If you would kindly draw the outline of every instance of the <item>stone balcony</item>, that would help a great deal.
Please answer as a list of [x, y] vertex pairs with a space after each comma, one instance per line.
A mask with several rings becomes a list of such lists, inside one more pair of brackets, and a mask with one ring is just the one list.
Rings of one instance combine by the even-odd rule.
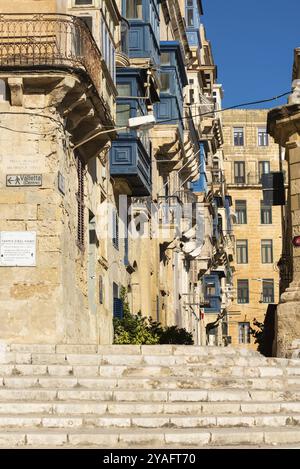
[[99, 73], [101, 66], [101, 54], [85, 23], [76, 17], [57, 14], [39, 14], [35, 15], [25, 14], [5, 14], [0, 16], [0, 68], [26, 68], [35, 66], [41, 68], [57, 67], [59, 68], [76, 69], [88, 74], [91, 78], [97, 90], [101, 95], [101, 85]]
[[[44, 90], [45, 96], [49, 97], [45, 105], [60, 108], [66, 120], [66, 128], [74, 137], [75, 144], [85, 138], [93, 135], [102, 130], [103, 126], [114, 127], [115, 91], [111, 86], [107, 87], [107, 77], [103, 78], [105, 74], [102, 55], [86, 24], [79, 18], [72, 15], [54, 14], [0, 14], [0, 78], [10, 87], [11, 104], [21, 106], [23, 97], [35, 94], [39, 90]], [[99, 136], [98, 143], [94, 141], [85, 145], [85, 150], [92, 155], [108, 140], [109, 136]], [[32, 96], [31, 103], [35, 102]]]

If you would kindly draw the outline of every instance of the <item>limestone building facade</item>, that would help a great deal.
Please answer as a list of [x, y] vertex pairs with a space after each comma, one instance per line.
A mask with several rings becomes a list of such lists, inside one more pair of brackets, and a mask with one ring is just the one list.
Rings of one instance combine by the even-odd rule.
[[[201, 0], [122, 0], [25, 0], [21, 3], [13, 0], [9, 3], [0, 0], [0, 126], [0, 203], [1, 288], [0, 295], [1, 339], [11, 341], [57, 343], [113, 343], [113, 318], [123, 315], [122, 290], [126, 293], [131, 312], [150, 316], [166, 325], [178, 325], [192, 332], [195, 343], [224, 343], [226, 323], [221, 320], [230, 301], [232, 242], [230, 227], [230, 200], [223, 177], [216, 175], [223, 165], [221, 120], [215, 111], [221, 106], [222, 90], [218, 82], [210, 45], [201, 21], [203, 12]], [[148, 131], [128, 127], [129, 119], [153, 114], [157, 124]]]
[[278, 304], [279, 296], [279, 269], [278, 265], [282, 252], [282, 207], [263, 204], [262, 174], [285, 169], [285, 164], [278, 146], [267, 132], [266, 128], [268, 111], [264, 109], [238, 109], [223, 112], [224, 156], [224, 171], [228, 189], [232, 198], [233, 218], [233, 230], [235, 238], [235, 248], [233, 286], [234, 299], [228, 312], [229, 318], [229, 333], [233, 345], [252, 348], [256, 348], [253, 336], [249, 333], [255, 319], [263, 323], [269, 304]]

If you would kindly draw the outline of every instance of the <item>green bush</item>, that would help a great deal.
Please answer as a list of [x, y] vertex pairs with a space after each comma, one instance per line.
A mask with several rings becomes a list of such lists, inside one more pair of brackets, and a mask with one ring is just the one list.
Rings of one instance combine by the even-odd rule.
[[129, 312], [125, 311], [122, 319], [114, 318], [114, 344], [148, 344], [150, 345], [159, 343], [159, 336], [152, 331], [147, 318], [143, 317], [140, 312], [136, 315], [133, 315]]
[[124, 314], [122, 319], [114, 318], [114, 344], [133, 344], [140, 345], [145, 344], [149, 345], [158, 344], [181, 344], [192, 345], [193, 341], [192, 334], [187, 331], [183, 328], [179, 328], [176, 326], [165, 327], [150, 318], [143, 317], [140, 312], [135, 315], [131, 314], [128, 304], [126, 290], [122, 287], [121, 294], [121, 298], [123, 302], [123, 310]]

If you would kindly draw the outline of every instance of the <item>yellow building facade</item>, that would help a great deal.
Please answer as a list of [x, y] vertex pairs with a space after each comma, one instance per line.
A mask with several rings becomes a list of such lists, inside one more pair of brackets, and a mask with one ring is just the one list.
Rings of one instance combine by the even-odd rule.
[[228, 189], [232, 198], [233, 222], [235, 241], [233, 301], [228, 310], [228, 319], [229, 335], [234, 346], [246, 346], [250, 348], [257, 348], [253, 336], [249, 333], [255, 319], [263, 324], [269, 305], [278, 304], [279, 296], [279, 269], [277, 264], [281, 256], [282, 247], [281, 206], [268, 206], [263, 203], [263, 194], [261, 180], [262, 174], [277, 171], [284, 165], [278, 146], [266, 132], [267, 110], [248, 110], [242, 109], [223, 112], [224, 154], [224, 168]]

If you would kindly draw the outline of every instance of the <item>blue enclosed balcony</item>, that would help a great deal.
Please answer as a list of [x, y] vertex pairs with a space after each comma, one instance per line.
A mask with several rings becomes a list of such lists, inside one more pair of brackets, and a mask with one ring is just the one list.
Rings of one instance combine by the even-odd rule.
[[207, 313], [217, 313], [221, 312], [221, 287], [220, 278], [217, 273], [212, 273], [209, 275], [205, 275], [203, 279], [204, 285], [204, 303], [205, 301], [204, 311]]
[[155, 104], [155, 112], [158, 123], [169, 125], [178, 125], [181, 136], [183, 137], [183, 132], [184, 128], [183, 123], [183, 104], [184, 100], [183, 93], [183, 89], [188, 83], [188, 78], [186, 72], [182, 47], [178, 41], [162, 41], [160, 44], [161, 54], [160, 77], [161, 82], [160, 95], [160, 103]]
[[[128, 130], [119, 132], [117, 138], [112, 143], [112, 147], [110, 153], [110, 173], [113, 178], [125, 179], [131, 191], [131, 195], [138, 196], [146, 196], [151, 194], [151, 154], [149, 138], [146, 131]], [[118, 92], [117, 105], [117, 116], [116, 123], [117, 127], [123, 127], [127, 125], [129, 118], [147, 114], [147, 110], [145, 100], [137, 98], [144, 96], [145, 90], [146, 73], [143, 69], [127, 68], [119, 68], [117, 72], [117, 88]]]
[[199, 163], [199, 177], [198, 181], [194, 182], [193, 185], [193, 192], [202, 193], [207, 193], [207, 185], [206, 164], [206, 146], [204, 143], [200, 142]]
[[130, 25], [129, 38], [129, 58], [150, 58], [154, 64], [159, 64], [159, 6], [160, 0], [122, 0], [122, 8], [123, 16], [126, 18]]
[[201, 46], [200, 31], [199, 33], [200, 23], [201, 23], [200, 18], [203, 13], [201, 1], [199, 0], [186, 0], [185, 9], [185, 16], [187, 28], [186, 27], [188, 42], [191, 47], [195, 47], [200, 48]]

